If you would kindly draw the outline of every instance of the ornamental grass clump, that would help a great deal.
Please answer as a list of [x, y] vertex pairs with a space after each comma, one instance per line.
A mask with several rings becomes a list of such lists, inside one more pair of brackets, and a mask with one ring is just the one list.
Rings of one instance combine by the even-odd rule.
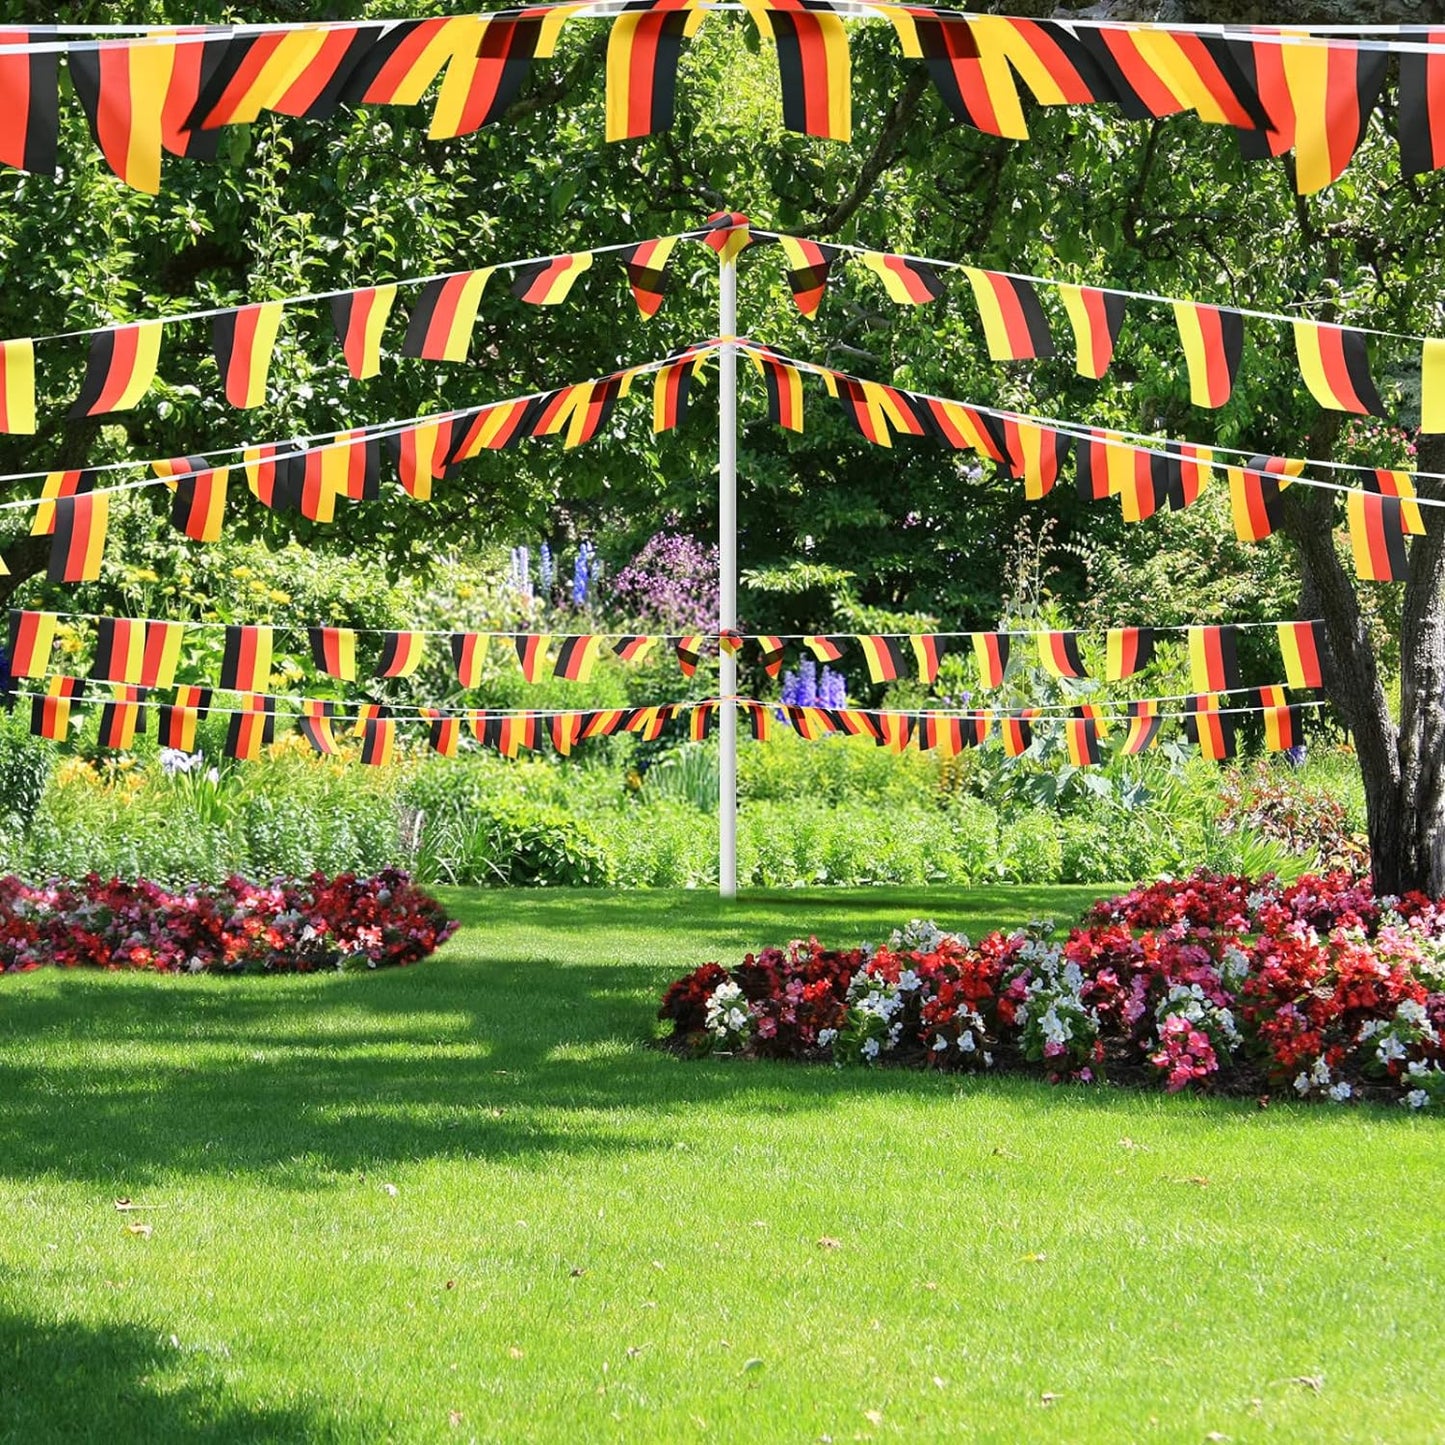
[[659, 1014], [674, 1024], [672, 1044], [681, 1050], [832, 1061], [839, 1065], [901, 1064], [955, 1071], [1000, 1069], [1039, 1070], [1054, 1082], [1099, 1080], [1263, 1096], [1276, 1088], [1304, 1098], [1396, 1100], [1413, 1109], [1445, 1107], [1445, 907], [1419, 895], [1376, 900], [1366, 879], [1341, 872], [1280, 884], [1277, 879], [1208, 874], [1153, 884], [1096, 905], [1062, 941], [1049, 923], [988, 935], [977, 943], [917, 921], [878, 947], [828, 951], [815, 938], [750, 955], [732, 971], [713, 962], [671, 985]]

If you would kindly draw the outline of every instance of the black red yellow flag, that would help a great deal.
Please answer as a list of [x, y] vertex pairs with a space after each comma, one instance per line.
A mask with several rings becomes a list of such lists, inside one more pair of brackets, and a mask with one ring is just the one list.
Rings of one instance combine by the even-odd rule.
[[[26, 172], [51, 175], [55, 172], [58, 135], [58, 51], [25, 52], [17, 50], [0, 56], [0, 163]], [[24, 29], [0, 28], [0, 47], [21, 46], [36, 38]]]

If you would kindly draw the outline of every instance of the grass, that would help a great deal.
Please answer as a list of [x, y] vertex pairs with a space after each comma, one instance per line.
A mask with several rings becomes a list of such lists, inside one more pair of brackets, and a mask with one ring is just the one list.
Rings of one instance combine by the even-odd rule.
[[0, 981], [0, 1441], [775, 1440], [1438, 1440], [1445, 1316], [1441, 1137], [1436, 1122], [1382, 1109], [1253, 1104], [997, 1080], [678, 1059], [643, 1046], [664, 983], [694, 964], [806, 931], [846, 944], [922, 915], [967, 930], [1080, 911], [1091, 889], [754, 895], [727, 909], [706, 895], [450, 894], [467, 926], [436, 960], [388, 975], [241, 980], [35, 974]]

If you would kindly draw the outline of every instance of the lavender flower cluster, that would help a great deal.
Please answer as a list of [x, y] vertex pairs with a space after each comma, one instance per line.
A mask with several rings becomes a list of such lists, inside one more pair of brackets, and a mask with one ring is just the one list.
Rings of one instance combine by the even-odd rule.
[[825, 664], [819, 675], [815, 661], [805, 656], [799, 663], [797, 670], [784, 672], [780, 700], [784, 706], [820, 707], [834, 709], [847, 707], [846, 681], [844, 675], [834, 671]]
[[631, 563], [617, 574], [612, 585], [613, 605], [633, 617], [669, 632], [683, 633], [715, 629], [718, 615], [719, 558], [716, 546], [705, 546], [687, 535], [663, 531], [651, 537]]

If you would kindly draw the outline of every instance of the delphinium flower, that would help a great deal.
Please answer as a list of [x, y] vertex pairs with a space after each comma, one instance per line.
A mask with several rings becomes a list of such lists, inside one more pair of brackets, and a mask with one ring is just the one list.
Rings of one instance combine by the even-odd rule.
[[545, 540], [540, 544], [539, 555], [539, 577], [542, 596], [545, 602], [550, 600], [555, 579], [555, 569], [549, 544]]
[[833, 671], [825, 664], [818, 682], [816, 692], [818, 705], [832, 709], [841, 709], [847, 707], [847, 697], [846, 680], [842, 673]]
[[509, 580], [514, 590], [529, 603], [534, 599], [530, 572], [530, 553], [526, 545], [512, 548]]
[[571, 598], [574, 608], [581, 609], [585, 608], [589, 599], [589, 593], [596, 576], [595, 559], [595, 550], [590, 542], [584, 540], [580, 545], [574, 565], [571, 589]]

